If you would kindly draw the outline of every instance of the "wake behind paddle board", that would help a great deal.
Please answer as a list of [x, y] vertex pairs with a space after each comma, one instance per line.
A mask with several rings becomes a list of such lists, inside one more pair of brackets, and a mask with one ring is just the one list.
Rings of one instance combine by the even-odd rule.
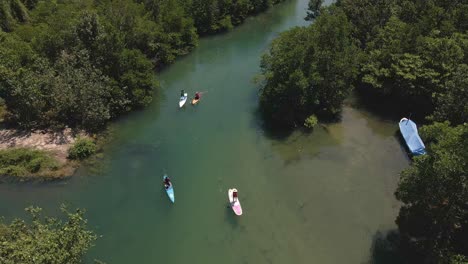
[[[175, 201], [175, 196], [172, 182], [171, 180], [171, 185], [166, 189], [164, 185], [164, 187], [167, 194], [172, 203], [176, 202]], [[165, 180], [165, 179], [169, 177], [166, 175], [164, 175], [163, 178], [163, 184]]]
[[186, 93], [184, 93], [184, 96], [181, 96], [179, 102], [179, 106], [180, 108], [183, 107], [187, 100], [188, 96], [188, 94]]
[[233, 188], [228, 190], [228, 196], [231, 207], [236, 215], [241, 216], [243, 212], [242, 213], [242, 208], [240, 202], [238, 198], [237, 199], [234, 203], [233, 200], [234, 202], [233, 196], [233, 192], [237, 192], [237, 189]]

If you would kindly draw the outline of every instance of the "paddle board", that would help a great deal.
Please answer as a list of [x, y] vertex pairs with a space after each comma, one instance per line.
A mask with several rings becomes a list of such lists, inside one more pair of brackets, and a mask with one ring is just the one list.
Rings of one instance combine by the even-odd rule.
[[234, 203], [233, 200], [233, 192], [237, 192], [237, 189], [233, 188], [228, 190], [228, 196], [231, 207], [236, 215], [241, 216], [243, 212], [242, 213], [242, 208], [239, 199], [237, 199]]
[[200, 100], [201, 99], [196, 100], [198, 99], [193, 99], [191, 103], [193, 104], [191, 105], [196, 105]]
[[180, 108], [183, 107], [187, 100], [188, 96], [188, 94], [186, 93], [184, 93], [184, 96], [181, 96], [179, 102], [179, 106]]
[[[170, 180], [171, 184], [166, 190], [165, 185], [164, 187], [168, 196], [172, 203], [173, 203], [175, 202], [175, 198], [173, 186], [172, 181], [171, 182]], [[164, 186], [164, 182], [166, 178], [168, 178], [167, 174], [166, 176], [165, 174], [163, 177], [163, 184]]]

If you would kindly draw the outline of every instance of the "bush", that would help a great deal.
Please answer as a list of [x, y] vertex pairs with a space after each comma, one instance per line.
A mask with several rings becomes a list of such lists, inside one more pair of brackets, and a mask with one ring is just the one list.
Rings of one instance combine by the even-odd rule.
[[309, 116], [306, 120], [305, 119], [304, 126], [307, 128], [312, 129], [318, 124], [318, 120], [316, 116], [314, 115]]
[[0, 168], [0, 175], [5, 176], [21, 177], [28, 176], [29, 174], [28, 170], [25, 168], [20, 166], [14, 165], [10, 165], [5, 167]]
[[78, 209], [74, 212], [68, 211], [66, 207], [62, 205], [61, 210], [63, 214], [61, 217], [48, 217], [42, 214], [41, 208], [35, 207], [30, 207], [26, 209], [29, 216], [27, 220], [20, 219], [16, 219], [8, 223], [4, 219], [0, 219], [0, 263], [66, 263], [75, 264], [84, 262], [83, 257], [88, 250], [92, 247], [94, 242], [97, 238], [96, 234], [90, 229], [83, 211]]
[[81, 138], [79, 137], [74, 144], [69, 150], [69, 154], [68, 158], [71, 159], [79, 159], [81, 160], [86, 158], [90, 156], [96, 152], [96, 145], [91, 139], [87, 138]]
[[40, 173], [49, 170], [57, 170], [58, 166], [56, 160], [53, 158], [46, 152], [38, 150], [34, 150], [25, 148], [18, 148], [14, 149], [0, 150], [0, 175], [5, 176], [12, 176], [21, 177], [30, 176], [33, 174]]

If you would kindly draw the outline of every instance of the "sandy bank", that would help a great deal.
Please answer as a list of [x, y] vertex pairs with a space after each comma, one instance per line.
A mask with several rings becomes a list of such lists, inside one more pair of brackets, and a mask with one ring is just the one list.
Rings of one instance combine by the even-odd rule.
[[68, 150], [75, 141], [76, 136], [71, 129], [65, 129], [59, 132], [35, 131], [29, 131], [9, 129], [0, 129], [0, 149], [15, 148], [23, 147], [49, 151], [59, 162], [64, 163], [67, 161]]

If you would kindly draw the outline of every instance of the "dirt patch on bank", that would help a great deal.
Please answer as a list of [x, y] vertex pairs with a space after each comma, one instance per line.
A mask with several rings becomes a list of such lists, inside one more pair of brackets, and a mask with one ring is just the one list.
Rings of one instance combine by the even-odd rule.
[[77, 134], [70, 129], [65, 129], [62, 131], [57, 132], [41, 131], [29, 131], [9, 129], [0, 129], [0, 149], [15, 148], [31, 148], [50, 152], [60, 163], [67, 163], [68, 150], [75, 141]]

